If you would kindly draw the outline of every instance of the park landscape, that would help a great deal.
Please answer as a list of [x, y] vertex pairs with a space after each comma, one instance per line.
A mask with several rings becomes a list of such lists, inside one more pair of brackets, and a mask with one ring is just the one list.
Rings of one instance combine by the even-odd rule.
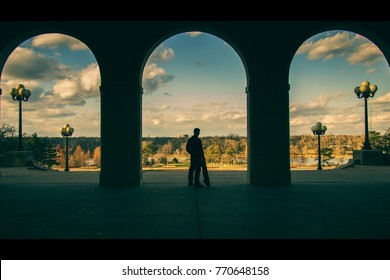
[[[189, 135], [180, 135], [176, 137], [142, 137], [142, 170], [179, 170], [188, 169], [190, 156], [184, 149]], [[247, 138], [232, 133], [225, 136], [212, 136], [201, 137], [206, 161], [208, 166], [211, 170], [247, 170], [247, 159], [248, 151]], [[331, 169], [344, 164], [353, 157], [353, 151], [361, 149], [364, 141], [364, 135], [321, 135], [321, 161], [324, 169]], [[61, 137], [41, 137], [35, 134], [23, 136], [25, 149], [33, 152], [35, 160], [43, 166], [56, 170], [64, 170], [65, 162], [65, 139]], [[99, 137], [71, 137], [69, 141], [68, 158], [70, 171], [99, 171], [101, 150]], [[313, 170], [317, 168], [318, 161], [317, 136], [306, 134], [302, 135], [290, 136], [290, 163], [291, 169], [304, 170]], [[0, 129], [1, 144], [0, 154], [17, 149], [18, 139], [15, 135], [15, 127], [2, 122]], [[381, 150], [385, 153], [390, 153], [390, 127], [383, 133], [370, 131], [370, 139], [373, 149]], [[266, 161], [270, 159], [260, 159]]]
[[[143, 89], [142, 108], [142, 170], [179, 170], [189, 168], [189, 155], [185, 150], [185, 143], [194, 127], [201, 127], [206, 161], [211, 170], [246, 170], [248, 163], [246, 89], [246, 75], [241, 58], [228, 43], [213, 35], [197, 31], [177, 34], [161, 43], [151, 54], [143, 70], [142, 85]], [[3, 91], [0, 115], [1, 126], [0, 137], [0, 154], [14, 150], [18, 145], [17, 106], [13, 89], [22, 83], [28, 88], [29, 101], [24, 103], [23, 140], [26, 150], [32, 151], [37, 162], [50, 169], [63, 170], [67, 152], [71, 171], [99, 171], [101, 151], [99, 132], [100, 128], [99, 97], [100, 74], [98, 64], [93, 54], [84, 43], [68, 35], [54, 33], [35, 36], [24, 42], [10, 55], [2, 73]], [[320, 120], [329, 128], [326, 134], [321, 136], [321, 161], [324, 169], [331, 169], [344, 164], [353, 157], [353, 151], [361, 149], [364, 143], [362, 102], [353, 94], [353, 88], [367, 78], [378, 84], [378, 91], [369, 108], [370, 125], [369, 136], [373, 148], [389, 153], [389, 125], [386, 105], [390, 96], [388, 78], [389, 72], [387, 62], [380, 50], [369, 40], [358, 34], [340, 29], [316, 34], [301, 45], [291, 63], [290, 76], [290, 169], [307, 170], [316, 169], [318, 158], [317, 137], [311, 133], [310, 127]], [[74, 135], [69, 138], [69, 151], [65, 150], [65, 139], [58, 134], [58, 128], [69, 122], [75, 129]], [[25, 57], [34, 62], [27, 65], [23, 63]], [[36, 68], [37, 64], [44, 65], [38, 74]], [[276, 136], [264, 134], [270, 141]], [[196, 96], [192, 105], [187, 102]], [[122, 145], [139, 145], [132, 143], [122, 143]], [[255, 159], [266, 162], [272, 159]], [[25, 69], [21, 73], [14, 69]]]

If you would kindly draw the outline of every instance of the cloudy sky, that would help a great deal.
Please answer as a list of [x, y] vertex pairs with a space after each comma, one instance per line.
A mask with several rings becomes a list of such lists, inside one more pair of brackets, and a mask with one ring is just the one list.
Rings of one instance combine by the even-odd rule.
[[[176, 136], [180, 134], [192, 134], [193, 127], [200, 127], [202, 135], [225, 135], [233, 133], [245, 136], [247, 112], [245, 90], [246, 83], [245, 72], [242, 62], [236, 52], [224, 41], [210, 34], [191, 32], [176, 35], [163, 42], [150, 56], [143, 75], [143, 120], [142, 127], [144, 136]], [[364, 132], [364, 101], [357, 98], [352, 89], [366, 79], [377, 85], [378, 90], [374, 98], [369, 99], [370, 128], [383, 133], [386, 128], [390, 127], [390, 73], [388, 65], [379, 49], [364, 37], [346, 31], [335, 31], [320, 34], [307, 40], [299, 49], [291, 64], [290, 73], [290, 129], [291, 135], [312, 133], [309, 128], [319, 121], [328, 127], [328, 133], [339, 134], [360, 134]], [[33, 92], [29, 101], [23, 103], [23, 132], [27, 134], [37, 133], [41, 136], [59, 136], [59, 128], [69, 122], [75, 129], [74, 136], [100, 136], [100, 102], [99, 93], [100, 77], [99, 68], [93, 55], [83, 43], [74, 38], [59, 34], [45, 34], [30, 39], [19, 46], [9, 58], [2, 73], [1, 84], [3, 91], [1, 114], [2, 120], [12, 124], [18, 129], [18, 110], [17, 103], [11, 99], [8, 93], [9, 89], [21, 83]]]
[[1, 112], [3, 121], [14, 125], [18, 134], [18, 102], [13, 100], [8, 93], [10, 88], [16, 87], [20, 83], [32, 92], [30, 99], [22, 103], [23, 111], [23, 133], [30, 135], [35, 132], [40, 136], [60, 136], [60, 128], [67, 123], [75, 128], [74, 136], [100, 136], [100, 100], [99, 96], [100, 72], [95, 58], [89, 49], [84, 44], [72, 37], [59, 34], [45, 34], [33, 38], [23, 43], [11, 54], [6, 63], [1, 76], [1, 85], [3, 89]]
[[192, 134], [195, 127], [201, 128], [201, 134], [211, 136], [233, 134], [246, 135], [246, 76], [242, 61], [232, 47], [222, 40], [212, 35], [196, 32], [175, 35], [162, 43], [150, 57], [144, 71], [143, 82], [144, 91], [143, 100], [143, 135], [158, 136], [164, 135], [171, 136], [177, 136], [181, 134]]
[[294, 135], [312, 133], [310, 129], [316, 122], [321, 122], [328, 127], [327, 133], [338, 134], [364, 134], [364, 99], [359, 99], [354, 92], [354, 88], [366, 80], [378, 86], [378, 90], [373, 98], [368, 98], [369, 129], [384, 133], [386, 128], [390, 128], [390, 71], [386, 60], [380, 50], [372, 42], [357, 34], [343, 31], [333, 31], [319, 34], [307, 40], [298, 50], [292, 62], [290, 69], [290, 134]]

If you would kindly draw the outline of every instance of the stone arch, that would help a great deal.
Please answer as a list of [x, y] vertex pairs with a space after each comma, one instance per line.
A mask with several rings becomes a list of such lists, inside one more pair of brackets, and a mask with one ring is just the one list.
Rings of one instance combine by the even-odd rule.
[[[81, 43], [85, 46], [83, 49], [89, 51], [92, 55], [92, 61], [96, 62], [98, 74], [101, 80], [101, 74], [98, 61], [91, 47], [89, 42], [84, 42], [86, 41], [78, 38], [83, 37], [79, 34], [73, 34], [70, 32], [61, 28], [54, 28], [48, 27], [46, 28], [34, 28], [30, 30], [26, 29], [13, 37], [5, 46], [4, 44], [2, 51], [0, 55], [0, 74], [2, 74], [6, 65], [8, 59], [17, 48], [26, 41], [35, 37], [46, 35], [54, 34], [71, 38]], [[65, 124], [66, 120], [64, 120], [59, 123], [60, 127]], [[96, 93], [99, 93], [99, 97], [100, 95], [99, 88], [96, 88]], [[100, 136], [100, 127], [98, 132], [98, 136]], [[59, 132], [56, 136], [60, 137]], [[59, 130], [56, 128], [56, 133]], [[2, 78], [0, 75], [0, 81]], [[7, 92], [2, 92], [5, 94]], [[100, 116], [99, 121], [100, 123]]]
[[203, 32], [214, 36], [224, 41], [230, 45], [235, 51], [240, 58], [245, 70], [247, 84], [249, 84], [249, 73], [247, 64], [243, 54], [240, 50], [236, 43], [227, 36], [221, 32], [219, 32], [209, 28], [201, 27], [195, 25], [194, 27], [179, 28], [172, 30], [166, 32], [158, 38], [156, 38], [153, 44], [146, 50], [142, 65], [141, 66], [142, 71], [140, 71], [140, 75], [139, 80], [142, 85], [142, 72], [150, 56], [155, 49], [162, 43], [168, 39], [176, 35], [182, 34], [188, 32]]
[[55, 33], [64, 35], [72, 37], [78, 40], [87, 46], [89, 50], [93, 53], [98, 64], [99, 64], [99, 60], [95, 53], [94, 48], [94, 44], [90, 42], [87, 37], [82, 34], [78, 34], [67, 29], [56, 27], [52, 27], [44, 26], [46, 27], [34, 28], [30, 30], [25, 30], [17, 34], [11, 39], [8, 42], [5, 46], [4, 45], [0, 54], [0, 65], [1, 73], [6, 62], [11, 53], [22, 43], [27, 40], [35, 36], [46, 34]]
[[365, 37], [378, 47], [382, 52], [386, 59], [389, 64], [390, 62], [390, 45], [380, 36], [374, 31], [369, 29], [369, 27], [362, 27], [357, 24], [337, 24], [333, 25], [327, 25], [321, 28], [314, 29], [308, 29], [308, 31], [301, 34], [300, 38], [292, 42], [294, 50], [291, 54], [290, 64], [300, 46], [309, 38], [321, 33], [331, 31], [338, 30], [342, 30], [355, 33]]
[[[249, 82], [249, 74], [248, 67], [246, 63], [245, 59], [239, 48], [234, 41], [220, 31], [216, 31], [206, 27], [199, 26], [193, 25], [195, 26], [174, 29], [167, 31], [156, 39], [153, 44], [148, 47], [145, 53], [141, 68], [139, 80], [140, 85], [144, 84], [143, 83], [143, 72], [152, 53], [156, 49], [163, 43], [167, 40], [172, 37], [190, 32], [201, 32], [219, 39], [227, 44], [232, 48], [239, 58], [242, 65], [244, 69], [245, 75], [245, 88], [243, 88], [243, 93], [247, 94]], [[248, 119], [248, 112], [249, 108], [247, 106], [246, 111], [246, 128], [247, 140], [250, 136], [249, 134]], [[245, 98], [246, 99], [245, 103], [248, 103], [247, 95]], [[142, 119], [141, 121], [141, 127], [142, 125]], [[248, 148], [248, 144], [247, 142], [247, 150]], [[247, 156], [247, 161], [249, 158]], [[141, 91], [143, 92], [143, 88]], [[249, 163], [248, 166], [249, 169]]]
[[[390, 49], [388, 43], [379, 36], [378, 36], [376, 32], [366, 27], [362, 27], [357, 24], [335, 24], [337, 25], [327, 26], [323, 27], [316, 30], [311, 30], [304, 35], [305, 36], [296, 48], [296, 50], [290, 62], [290, 68], [291, 68], [293, 60], [298, 50], [304, 43], [307, 40], [323, 33], [329, 32], [333, 32], [338, 31], [343, 32], [343, 31], [358, 35], [364, 38], [368, 41], [375, 45], [382, 54], [388, 66], [389, 64], [388, 58], [390, 53], [389, 51]], [[359, 84], [351, 84], [350, 92], [353, 94], [353, 87]], [[290, 121], [290, 132], [291, 130], [291, 112], [289, 117]], [[299, 43], [298, 39], [295, 43]], [[291, 79], [291, 71], [289, 75]], [[310, 127], [308, 127], [308, 131], [310, 131]], [[290, 155], [291, 157], [291, 150]], [[291, 100], [291, 94], [290, 97]]]

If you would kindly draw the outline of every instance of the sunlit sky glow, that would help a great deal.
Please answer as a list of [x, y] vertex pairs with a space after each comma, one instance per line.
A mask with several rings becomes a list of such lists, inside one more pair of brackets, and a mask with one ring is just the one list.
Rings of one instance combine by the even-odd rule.
[[[181, 134], [192, 134], [193, 127], [200, 127], [203, 136], [225, 135], [232, 133], [246, 136], [247, 114], [245, 88], [246, 84], [246, 73], [241, 59], [230, 45], [216, 36], [200, 32], [181, 33], [164, 41], [150, 56], [143, 72], [143, 116], [142, 124], [143, 136], [177, 136]], [[328, 133], [339, 134], [362, 134], [364, 130], [364, 102], [354, 94], [353, 89], [365, 80], [378, 85], [378, 90], [374, 98], [369, 99], [369, 128], [383, 133], [390, 125], [390, 72], [387, 62], [378, 48], [365, 38], [357, 34], [343, 31], [333, 31], [319, 34], [307, 40], [298, 50], [291, 64], [290, 73], [290, 135], [308, 134], [312, 125], [319, 121], [328, 127]], [[23, 132], [29, 135], [35, 132], [42, 136], [59, 136], [59, 128], [69, 122], [75, 129], [75, 136], [100, 136], [100, 71], [94, 56], [84, 44], [75, 38], [59, 34], [44, 34], [27, 40], [12, 53], [4, 67], [1, 78], [3, 91], [1, 112], [2, 120], [18, 127], [18, 105], [8, 94], [9, 89], [22, 82], [32, 93], [30, 100], [23, 103]]]

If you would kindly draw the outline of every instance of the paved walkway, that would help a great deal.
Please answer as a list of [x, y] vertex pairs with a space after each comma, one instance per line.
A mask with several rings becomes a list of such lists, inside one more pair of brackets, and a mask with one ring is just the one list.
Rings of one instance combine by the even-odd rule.
[[246, 172], [238, 171], [210, 171], [212, 187], [197, 189], [186, 186], [186, 171], [144, 171], [144, 185], [140, 187], [98, 187], [99, 172], [70, 172], [33, 170], [26, 168], [2, 168], [0, 182], [0, 238], [6, 239], [197, 239], [367, 239], [390, 238], [390, 166], [356, 166], [351, 168], [339, 170], [292, 171], [292, 186], [254, 186], [246, 184]]

